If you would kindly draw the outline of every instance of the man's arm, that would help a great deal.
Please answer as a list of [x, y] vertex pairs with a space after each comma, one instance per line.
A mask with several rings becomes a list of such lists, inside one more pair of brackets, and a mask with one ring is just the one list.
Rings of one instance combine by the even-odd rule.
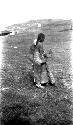
[[45, 53], [45, 50], [43, 53], [44, 60], [46, 63], [48, 58], [47, 53]]
[[34, 50], [34, 46], [33, 43], [30, 47], [29, 51], [29, 55], [28, 59], [33, 63], [33, 58]]
[[35, 48], [36, 47], [32, 44], [30, 47], [29, 52], [29, 54], [34, 54]]

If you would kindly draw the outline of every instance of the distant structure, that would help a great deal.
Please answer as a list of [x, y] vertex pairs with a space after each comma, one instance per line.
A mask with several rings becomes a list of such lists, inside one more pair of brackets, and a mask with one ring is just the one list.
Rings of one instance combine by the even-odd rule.
[[42, 24], [38, 23], [38, 27], [41, 27], [41, 25]]
[[0, 34], [0, 36], [5, 36], [11, 34], [9, 33], [13, 33], [12, 32], [5, 30], [6, 31], [2, 31]]

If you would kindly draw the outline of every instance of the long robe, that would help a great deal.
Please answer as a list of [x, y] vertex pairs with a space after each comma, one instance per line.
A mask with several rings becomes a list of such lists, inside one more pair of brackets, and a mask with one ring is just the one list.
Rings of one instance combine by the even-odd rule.
[[42, 83], [42, 84], [46, 82], [48, 82], [48, 74], [47, 73], [45, 64], [41, 65], [41, 64], [47, 60], [44, 58], [44, 53], [45, 55], [43, 48], [44, 47], [40, 44], [36, 45], [38, 46], [33, 45], [31, 46], [29, 52], [32, 56], [31, 59], [33, 63], [34, 67], [34, 76], [36, 80], [37, 83]]

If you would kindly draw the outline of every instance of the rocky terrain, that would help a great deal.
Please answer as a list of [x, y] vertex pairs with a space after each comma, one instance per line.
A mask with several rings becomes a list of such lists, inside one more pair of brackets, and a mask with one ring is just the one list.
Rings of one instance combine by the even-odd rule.
[[[3, 55], [2, 76], [2, 93], [1, 91], [2, 97], [1, 105], [2, 109], [2, 113], [1, 117], [2, 121], [2, 125], [6, 124], [9, 125], [12, 123], [19, 125], [18, 124], [24, 125], [22, 124], [33, 125], [67, 125], [71, 124], [72, 120], [72, 91], [71, 86], [72, 82], [71, 75], [71, 62], [70, 58], [71, 54], [70, 49], [71, 40], [72, 26], [72, 22], [69, 20], [39, 20], [35, 21], [30, 21], [25, 24], [17, 24], [9, 27], [8, 26], [6, 30], [11, 31], [15, 31], [15, 35], [10, 35], [10, 34], [5, 38], [4, 42]], [[55, 86], [52, 86], [48, 84], [44, 89], [37, 88], [33, 83], [33, 75], [31, 62], [29, 60], [29, 55], [30, 57], [29, 50], [30, 46], [34, 40], [40, 32], [43, 32], [45, 35], [44, 49], [46, 52], [48, 56], [48, 60], [47, 64], [48, 66], [48, 70], [52, 72], [54, 76], [55, 80]], [[40, 24], [42, 25], [37, 25]]]

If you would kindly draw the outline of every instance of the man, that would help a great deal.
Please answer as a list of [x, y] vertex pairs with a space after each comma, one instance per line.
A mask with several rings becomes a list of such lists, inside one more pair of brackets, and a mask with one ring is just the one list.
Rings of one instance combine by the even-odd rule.
[[39, 87], [43, 88], [43, 85], [49, 82], [50, 78], [48, 74], [47, 65], [46, 64], [47, 58], [48, 58], [46, 53], [45, 53], [43, 48], [43, 44], [45, 37], [46, 36], [42, 33], [40, 33], [39, 35], [38, 33], [38, 38], [34, 40], [34, 42], [32, 46], [31, 45], [29, 53], [31, 54], [30, 59], [31, 60], [33, 64], [34, 78], [34, 82], [36, 82], [36, 86]]

